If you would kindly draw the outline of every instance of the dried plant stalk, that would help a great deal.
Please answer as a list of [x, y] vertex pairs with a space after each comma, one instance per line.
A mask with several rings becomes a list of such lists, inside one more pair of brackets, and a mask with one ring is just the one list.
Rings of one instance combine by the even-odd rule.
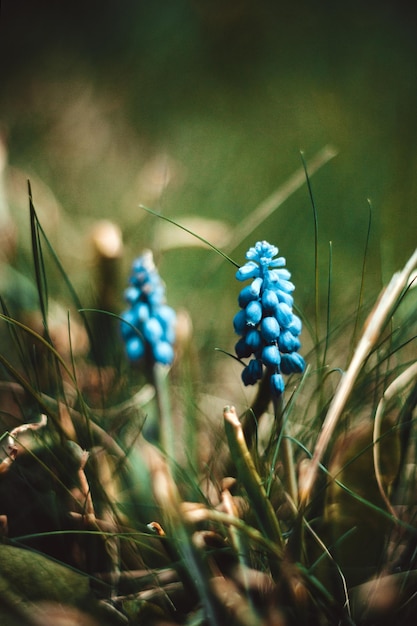
[[300, 504], [302, 509], [307, 504], [315, 481], [319, 465], [325, 451], [352, 390], [356, 379], [362, 367], [376, 343], [384, 326], [392, 313], [394, 307], [409, 282], [410, 277], [417, 264], [417, 248], [402, 270], [394, 274], [391, 280], [380, 296], [365, 325], [365, 329], [354, 353], [350, 365], [341, 379], [329, 408], [316, 444], [312, 459], [300, 485]]

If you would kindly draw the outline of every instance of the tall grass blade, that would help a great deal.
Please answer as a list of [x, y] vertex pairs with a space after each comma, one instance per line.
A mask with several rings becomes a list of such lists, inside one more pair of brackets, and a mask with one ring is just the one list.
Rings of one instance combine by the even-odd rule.
[[295, 192], [301, 188], [306, 181], [305, 172], [306, 166], [311, 176], [321, 169], [321, 168], [337, 155], [337, 151], [332, 145], [327, 145], [322, 149], [303, 167], [295, 171], [293, 175], [289, 177], [287, 181], [257, 206], [240, 224], [236, 226], [233, 232], [233, 241], [225, 248], [228, 254], [234, 250], [261, 224], [267, 219], [291, 197]]
[[333, 256], [332, 243], [330, 240], [329, 245], [329, 258], [328, 279], [327, 302], [326, 327], [326, 332], [324, 346], [322, 366], [324, 369], [326, 365], [328, 346], [329, 346], [330, 332], [331, 303], [332, 276], [332, 270]]
[[48, 322], [48, 292], [46, 274], [40, 238], [39, 223], [34, 206], [30, 181], [28, 181], [28, 189], [31, 233], [32, 249], [32, 253], [34, 265], [36, 283], [38, 292], [40, 310], [42, 318], [42, 321], [46, 336], [49, 341]]
[[366, 238], [362, 265], [361, 278], [358, 301], [357, 311], [353, 333], [352, 338], [352, 350], [355, 346], [358, 329], [360, 312], [362, 308], [363, 303], [364, 287], [366, 266], [368, 255], [372, 221], [372, 205], [370, 200], [368, 200], [369, 212], [367, 233]]
[[317, 346], [319, 341], [319, 321], [320, 305], [319, 282], [319, 247], [318, 242], [319, 238], [318, 221], [318, 213], [312, 189], [308, 167], [308, 165], [305, 160], [303, 152], [301, 152], [301, 158], [311, 203], [313, 212], [314, 226], [314, 249], [315, 259], [314, 264], [315, 286], [315, 336]]
[[[80, 314], [89, 339], [91, 350], [93, 357], [95, 352], [94, 345], [95, 343], [94, 336], [87, 318], [84, 314], [84, 309], [76, 291], [71, 282], [60, 260], [46, 234], [37, 216], [33, 203], [32, 197], [30, 191], [31, 221], [32, 238], [36, 245], [34, 254], [35, 268], [36, 264], [40, 262], [35, 259], [36, 252], [36, 259], [39, 255], [37, 251], [41, 249], [40, 235], [58, 270], [62, 278], [74, 305]], [[42, 315], [47, 314], [47, 309], [44, 304], [42, 312]], [[42, 286], [42, 280], [38, 286], [38, 291]], [[46, 284], [45, 272], [43, 272], [44, 279]], [[42, 272], [39, 272], [40, 278], [42, 277]], [[42, 259], [42, 268], [43, 266], [43, 256]], [[38, 277], [38, 272], [35, 273]], [[45, 296], [42, 296], [44, 301]], [[29, 187], [30, 190], [30, 182]]]

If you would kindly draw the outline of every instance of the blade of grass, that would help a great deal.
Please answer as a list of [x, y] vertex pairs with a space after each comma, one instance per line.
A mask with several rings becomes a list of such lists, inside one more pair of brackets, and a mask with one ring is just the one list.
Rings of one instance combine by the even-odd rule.
[[[266, 482], [266, 492], [269, 497], [273, 481], [275, 468], [276, 466], [280, 450], [281, 442], [284, 437], [288, 439], [288, 436], [282, 428], [275, 440], [269, 447], [275, 446], [274, 447], [272, 458], [270, 465], [270, 470]], [[298, 387], [292, 395], [285, 408], [283, 419], [283, 427], [285, 428], [288, 422], [297, 398], [303, 388], [306, 381], [310, 373], [311, 366], [307, 365]], [[298, 495], [294, 497], [294, 502], [298, 502]], [[293, 483], [296, 484], [296, 480], [293, 476]]]
[[245, 488], [252, 506], [261, 528], [268, 538], [282, 548], [283, 546], [283, 540], [280, 527], [276, 516], [270, 501], [267, 496], [263, 483], [256, 469], [249, 451], [247, 447], [242, 427], [234, 407], [225, 407], [223, 414], [226, 433], [230, 450], [231, 456], [237, 466], [238, 476]]
[[54, 357], [64, 369], [68, 375], [72, 383], [77, 383], [74, 379], [71, 371], [60, 354], [49, 341], [40, 335], [35, 331], [21, 322], [4, 314], [0, 313], [0, 320], [2, 320], [9, 324], [13, 325], [21, 329], [41, 343]]
[[142, 205], [139, 205], [142, 209], [148, 212], [148, 213], [166, 221], [179, 228], [201, 241], [213, 250], [218, 254], [237, 268], [240, 266], [234, 261], [226, 254], [218, 248], [212, 244], [204, 238], [182, 225], [174, 220], [155, 211]]
[[315, 259], [314, 263], [315, 285], [315, 342], [317, 346], [319, 342], [319, 315], [320, 307], [319, 284], [319, 265], [318, 226], [318, 214], [313, 193], [312, 190], [308, 166], [305, 160], [303, 151], [300, 153], [308, 190], [313, 212], [314, 226], [314, 247]]
[[[28, 358], [24, 345], [14, 324], [8, 324], [8, 328], [12, 341], [16, 348], [16, 352], [19, 358], [23, 370], [26, 374], [27, 377], [30, 381], [33, 377], [31, 368], [27, 366]], [[13, 319], [9, 311], [5, 302], [0, 295], [0, 308], [3, 314], [6, 318]]]
[[29, 203], [30, 221], [32, 248], [32, 253], [34, 264], [35, 276], [38, 292], [40, 309], [45, 330], [47, 333], [48, 301], [48, 293], [46, 275], [42, 251], [39, 234], [38, 224], [39, 224], [34, 206], [30, 181], [28, 181], [28, 191]]
[[373, 449], [373, 455], [376, 479], [381, 496], [391, 514], [396, 518], [398, 517], [389, 499], [384, 487], [381, 474], [380, 457], [380, 445], [382, 421], [385, 409], [388, 403], [399, 394], [412, 382], [417, 378], [417, 363], [414, 363], [409, 367], [391, 383], [385, 391], [378, 405], [374, 420], [373, 440], [374, 444]]
[[369, 245], [371, 229], [372, 219], [372, 205], [370, 200], [368, 199], [369, 212], [367, 233], [366, 238], [363, 259], [361, 275], [361, 279], [359, 293], [357, 311], [354, 328], [352, 336], [352, 351], [355, 344], [358, 330], [359, 318], [360, 312], [362, 308], [364, 291], [364, 284], [366, 265], [369, 249]]
[[322, 149], [306, 164], [303, 160], [304, 166], [296, 171], [287, 181], [257, 206], [240, 224], [236, 226], [233, 232], [233, 241], [225, 248], [228, 254], [234, 250], [263, 222], [268, 218], [290, 198], [297, 190], [301, 188], [306, 181], [306, 169], [307, 167], [311, 177], [314, 174], [337, 155], [337, 151], [332, 145], [327, 145]]
[[[94, 357], [94, 344], [93, 335], [87, 318], [84, 314], [82, 305], [77, 293], [70, 280], [66, 272], [46, 234], [38, 218], [33, 203], [30, 191], [31, 221], [33, 221], [32, 230], [32, 235], [35, 239], [35, 243], [40, 247], [40, 235], [45, 244], [63, 280], [71, 299], [82, 318], [89, 340], [92, 352]], [[30, 190], [30, 184], [28, 181], [29, 188]]]

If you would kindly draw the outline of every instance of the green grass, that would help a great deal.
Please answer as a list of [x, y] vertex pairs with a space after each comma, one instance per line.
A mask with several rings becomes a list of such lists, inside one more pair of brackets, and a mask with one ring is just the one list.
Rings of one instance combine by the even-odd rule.
[[[170, 370], [132, 368], [125, 360], [117, 332], [119, 310], [83, 306], [66, 270], [38, 218], [31, 192], [29, 198], [33, 274], [39, 301], [37, 311], [18, 308], [11, 314], [4, 294], [1, 335], [9, 350], [0, 352], [2, 369], [1, 406], [3, 461], [0, 467], [0, 510], [6, 547], [0, 555], [0, 616], [9, 623], [36, 624], [53, 620], [53, 612], [73, 611], [73, 622], [109, 624], [158, 624], [262, 626], [269, 624], [386, 624], [413, 624], [416, 584], [414, 499], [416, 478], [414, 417], [417, 383], [415, 352], [417, 297], [412, 279], [417, 266], [416, 254], [395, 274], [374, 303], [365, 294], [369, 233], [364, 235], [365, 249], [359, 290], [349, 311], [332, 310], [341, 282], [334, 283], [331, 248], [328, 267], [323, 278], [319, 258], [319, 213], [314, 209], [316, 267], [310, 273], [315, 293], [326, 283], [325, 299], [317, 298], [312, 320], [304, 313], [305, 374], [289, 378], [283, 401], [274, 407], [263, 382], [253, 391], [241, 388], [239, 365], [228, 353], [232, 330], [224, 347], [212, 344], [203, 306], [196, 328], [206, 328], [203, 340], [195, 337], [185, 315], [179, 322], [176, 360]], [[199, 250], [221, 264], [222, 279], [230, 292], [237, 291], [233, 277], [238, 264], [239, 237], [222, 251], [208, 241], [211, 252]], [[212, 308], [231, 320], [237, 306], [222, 296], [222, 282], [211, 281]], [[67, 312], [57, 330], [49, 274], [61, 276], [60, 299]], [[160, 422], [160, 440], [151, 444], [144, 436], [148, 419]], [[96, 358], [103, 336], [101, 323], [109, 340], [108, 351]], [[108, 288], [122, 291], [122, 277], [115, 272]], [[68, 582], [65, 595], [52, 581], [57, 576]], [[95, 292], [100, 294], [104, 274], [97, 273]], [[48, 422], [37, 429], [25, 425], [38, 422], [42, 414]], [[15, 564], [13, 581], [10, 572], [11, 559]], [[168, 296], [178, 297], [167, 284]], [[198, 242], [206, 238], [196, 232]]]

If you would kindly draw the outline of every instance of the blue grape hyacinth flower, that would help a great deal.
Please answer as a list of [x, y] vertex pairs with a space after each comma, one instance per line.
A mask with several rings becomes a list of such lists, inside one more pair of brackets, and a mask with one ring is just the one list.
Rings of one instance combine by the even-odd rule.
[[283, 393], [285, 386], [283, 375], [303, 372], [305, 367], [304, 359], [298, 352], [301, 346], [299, 338], [302, 328], [301, 319], [293, 313], [293, 297], [294, 285], [290, 280], [291, 274], [285, 267], [285, 258], [277, 257], [278, 248], [265, 241], [259, 241], [246, 252], [247, 262], [237, 270], [236, 278], [241, 281], [252, 279], [250, 284], [241, 289], [238, 299], [240, 309], [233, 319], [234, 331], [241, 336], [235, 346], [236, 355], [240, 359], [252, 357], [242, 371], [242, 380], [245, 385], [252, 385], [262, 378], [265, 370], [269, 376], [272, 396], [276, 398]]
[[133, 261], [128, 287], [124, 293], [124, 297], [129, 306], [121, 315], [121, 334], [125, 343], [126, 353], [129, 360], [134, 363], [140, 362], [143, 358], [148, 357], [154, 362], [168, 365], [172, 363], [174, 356], [175, 329], [176, 315], [175, 311], [165, 303], [165, 286], [154, 263], [153, 256], [151, 250], [145, 250], [142, 255]]

